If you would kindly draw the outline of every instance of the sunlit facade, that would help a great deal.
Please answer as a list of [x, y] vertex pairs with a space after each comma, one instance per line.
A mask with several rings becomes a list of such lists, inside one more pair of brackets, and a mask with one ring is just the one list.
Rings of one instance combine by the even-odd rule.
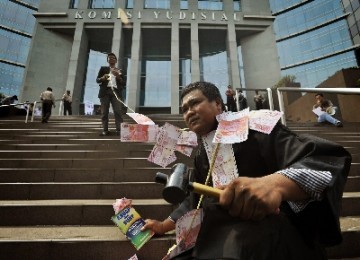
[[40, 1], [41, 0], [26, 0], [18, 1], [4, 0], [0, 2], [0, 92], [5, 95], [11, 96], [14, 95], [18, 95], [21, 91], [28, 54], [30, 49], [32, 36], [35, 23], [35, 19], [32, 14], [37, 11]]
[[182, 88], [192, 82], [201, 80], [210, 81], [216, 84], [225, 98], [225, 91], [228, 85], [238, 88], [266, 88], [280, 79], [280, 67], [278, 62], [273, 25], [274, 18], [271, 14], [268, 0], [260, 0], [255, 2], [251, 0], [213, 0], [209, 1], [197, 0], [70, 0], [65, 1], [47, 0], [41, 2], [38, 12], [34, 14], [36, 21], [36, 31], [31, 47], [21, 98], [30, 100], [37, 99], [39, 93], [48, 86], [52, 86], [55, 97], [60, 97], [68, 88], [73, 94], [73, 109], [77, 114], [81, 104], [88, 102], [99, 105], [98, 92], [99, 88], [95, 80], [100, 66], [106, 65], [106, 53], [113, 52], [119, 57], [118, 64], [126, 73], [127, 87], [124, 93], [124, 100], [132, 110], [137, 111], [148, 108], [161, 108], [170, 113], [179, 113], [179, 94]]
[[[270, 4], [272, 13], [276, 17], [274, 25], [282, 76], [289, 75], [294, 75], [302, 87], [315, 87], [330, 76], [343, 68], [355, 67], [359, 65], [356, 57], [356, 53], [360, 47], [359, 40], [355, 40], [356, 36], [351, 37], [347, 17], [354, 15], [349, 13], [349, 8], [344, 9], [341, 0], [318, 0], [314, 1], [292, 0], [270, 0]], [[360, 12], [357, 5], [356, 13]]]

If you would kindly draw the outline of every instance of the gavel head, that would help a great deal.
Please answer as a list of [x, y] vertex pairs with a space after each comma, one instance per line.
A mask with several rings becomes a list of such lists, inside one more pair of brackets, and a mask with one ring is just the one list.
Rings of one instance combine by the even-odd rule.
[[164, 199], [168, 202], [172, 204], [176, 204], [180, 203], [184, 200], [187, 195], [187, 188], [189, 180], [188, 174], [188, 170], [186, 165], [182, 163], [178, 163], [172, 167], [170, 176], [160, 172], [156, 172], [155, 182], [160, 183], [165, 185], [162, 194]]

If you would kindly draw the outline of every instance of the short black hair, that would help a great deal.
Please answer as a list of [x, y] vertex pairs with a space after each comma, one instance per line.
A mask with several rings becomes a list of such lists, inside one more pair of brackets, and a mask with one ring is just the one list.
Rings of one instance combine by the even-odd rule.
[[52, 91], [52, 88], [50, 87], [47, 88], [48, 91]]
[[318, 96], [324, 97], [323, 93], [317, 93], [316, 92], [315, 97]]
[[225, 111], [225, 106], [221, 95], [219, 89], [212, 83], [203, 81], [199, 81], [197, 82], [191, 83], [184, 88], [181, 93], [180, 99], [182, 104], [182, 102], [184, 97], [189, 93], [197, 89], [201, 91], [202, 93], [210, 102], [218, 99], [221, 100], [222, 106], [223, 111]]

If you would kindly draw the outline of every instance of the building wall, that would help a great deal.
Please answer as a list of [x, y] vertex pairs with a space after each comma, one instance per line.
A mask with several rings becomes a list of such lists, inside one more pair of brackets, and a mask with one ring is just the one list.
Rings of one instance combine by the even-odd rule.
[[29, 55], [29, 63], [27, 68], [26, 79], [22, 94], [21, 96], [22, 100], [38, 101], [41, 92], [45, 91], [47, 87], [52, 87], [56, 99], [60, 99], [65, 91], [68, 74], [69, 61], [73, 42], [73, 37], [68, 35], [59, 33], [45, 29], [40, 25], [38, 23], [36, 30], [36, 39], [33, 43], [32, 49]]
[[274, 25], [279, 56], [282, 76], [289, 75], [294, 75], [303, 88], [309, 87], [312, 88], [316, 86], [338, 71], [344, 68], [354, 67], [358, 65], [356, 55], [359, 45], [352, 40], [346, 20], [349, 14], [343, 8], [341, 0], [330, 0], [304, 1], [296, 0], [292, 1], [280, 0], [270, 0], [272, 12], [276, 17]]
[[[240, 88], [240, 78], [238, 54], [238, 45], [242, 45], [242, 54], [244, 58], [245, 85], [255, 88], [265, 88], [279, 80], [280, 72], [272, 26], [273, 20], [267, 0], [252, 1], [248, 0], [241, 1], [243, 10], [234, 12], [232, 0], [223, 0], [224, 11], [199, 10], [197, 0], [188, 0], [188, 10], [180, 10], [180, 1], [171, 1], [171, 10], [159, 9], [144, 9], [144, 0], [134, 1], [134, 9], [126, 9], [126, 0], [117, 0], [115, 8], [107, 9], [88, 9], [88, 0], [79, 0], [78, 8], [69, 10], [67, 1], [47, 0], [42, 2], [36, 15], [38, 27], [30, 57], [31, 70], [27, 73], [23, 95], [30, 98], [34, 98], [51, 82], [46, 78], [42, 77], [43, 73], [41, 68], [45, 68], [48, 74], [55, 74], [53, 63], [59, 59], [56, 73], [60, 73], [61, 77], [51, 79], [55, 94], [58, 98], [67, 89], [72, 90], [74, 99], [79, 103], [82, 99], [87, 62], [87, 53], [91, 47], [103, 52], [113, 51], [118, 55], [120, 65], [124, 64], [128, 79], [127, 104], [135, 110], [139, 111], [142, 82], [140, 77], [144, 51], [143, 47], [147, 39], [143, 38], [144, 30], [153, 29], [169, 28], [171, 45], [170, 57], [171, 71], [171, 86], [170, 105], [171, 113], [179, 113], [179, 65], [181, 42], [179, 35], [180, 30], [189, 30], [190, 34], [189, 44], [191, 51], [191, 81], [202, 79], [201, 65], [201, 49], [199, 49], [199, 36], [210, 48], [212, 41], [206, 42], [206, 31], [210, 34], [216, 30], [223, 30], [225, 34], [226, 51], [228, 56], [228, 83]], [[130, 54], [130, 61], [126, 62], [124, 55], [124, 35], [131, 37], [131, 50], [127, 50]], [[130, 23], [122, 23], [118, 7], [125, 10]], [[74, 112], [78, 111], [78, 105], [74, 103]], [[101, 33], [107, 39], [102, 42]], [[125, 29], [132, 32], [125, 35]], [[102, 33], [110, 29], [112, 33]], [[38, 55], [40, 51], [47, 55]]]

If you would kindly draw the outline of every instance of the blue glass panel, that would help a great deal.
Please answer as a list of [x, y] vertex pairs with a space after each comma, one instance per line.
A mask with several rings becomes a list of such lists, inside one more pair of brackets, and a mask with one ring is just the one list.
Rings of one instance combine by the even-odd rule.
[[180, 9], [183, 10], [187, 10], [188, 8], [188, 0], [180, 0]]
[[185, 86], [191, 83], [191, 59], [181, 59], [180, 62], [180, 86]]
[[90, 6], [90, 8], [94, 9], [99, 8], [115, 8], [115, 0], [92, 0]]
[[300, 83], [302, 88], [314, 88], [341, 69], [357, 66], [355, 55], [353, 51], [341, 54], [322, 60], [315, 62], [292, 68], [286, 70], [282, 70], [282, 75], [293, 75], [296, 77], [296, 81]]
[[228, 70], [227, 55], [226, 51], [215, 54], [208, 54], [210, 55], [200, 57], [200, 76], [201, 80], [202, 80], [214, 83], [219, 89], [221, 93], [224, 100], [226, 100], [225, 92], [229, 83]]
[[241, 1], [239, 0], [234, 0], [233, 3], [233, 7], [234, 11], [241, 11]]
[[[141, 94], [140, 104], [141, 106], [150, 107], [171, 107], [171, 60], [149, 60], [143, 59], [142, 62], [141, 87], [140, 96]], [[158, 72], [161, 71], [161, 73]]]
[[79, 4], [79, 0], [71, 0], [70, 3], [70, 8], [73, 9], [77, 9]]
[[317, 58], [334, 53], [334, 52], [343, 50], [352, 46], [352, 42], [348, 30], [347, 24], [345, 20], [341, 20], [337, 22], [307, 33], [277, 43], [277, 46], [279, 51], [280, 61], [280, 65], [283, 67]]
[[221, 0], [198, 0], [198, 9], [203, 10], [223, 10], [223, 1]]
[[133, 0], [127, 0], [126, 8], [129, 9], [133, 9], [134, 8], [134, 4]]
[[13, 62], [24, 64], [26, 63], [31, 41], [31, 39], [11, 32], [0, 29], [0, 58], [3, 59]]
[[0, 92], [6, 95], [10, 96], [15, 95], [19, 96], [20, 94], [20, 90], [24, 74], [24, 68], [11, 65], [3, 63], [0, 62]]
[[170, 0], [145, 0], [144, 2], [144, 6], [145, 8], [158, 9], [170, 9]]
[[7, 27], [23, 32], [27, 33], [32, 34], [34, 28], [35, 22], [35, 17], [32, 15], [35, 11], [13, 2], [7, 1], [0, 1], [0, 24]]
[[[278, 25], [274, 27], [277, 39], [312, 28], [328, 21], [330, 21], [344, 14], [340, 1], [316, 0], [318, 1], [312, 1], [307, 4], [303, 5], [299, 7], [289, 11], [281, 14], [276, 17], [275, 22]], [[333, 2], [337, 2], [336, 4]]]
[[270, 5], [271, 11], [275, 13], [276, 12], [278, 12], [295, 5], [300, 3], [304, 1], [302, 0], [271, 0], [269, 1]]

